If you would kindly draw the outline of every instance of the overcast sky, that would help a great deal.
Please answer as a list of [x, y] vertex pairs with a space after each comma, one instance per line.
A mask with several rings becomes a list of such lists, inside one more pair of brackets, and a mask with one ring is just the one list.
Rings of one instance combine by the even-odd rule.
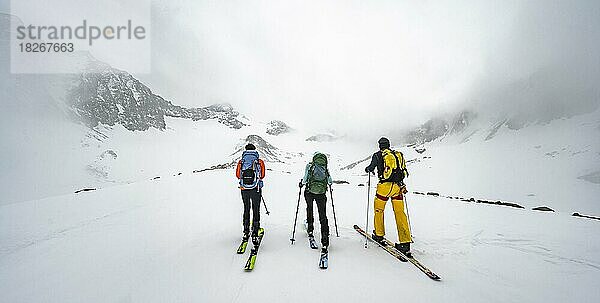
[[259, 119], [281, 119], [297, 127], [329, 128], [334, 125], [343, 132], [363, 132], [401, 127], [418, 123], [439, 112], [453, 112], [467, 107], [482, 111], [531, 116], [544, 110], [543, 116], [552, 116], [567, 107], [586, 112], [599, 103], [597, 83], [600, 78], [600, 1], [257, 1], [188, 1], [155, 2], [152, 28], [153, 74], [139, 76], [157, 93], [179, 104], [190, 106], [202, 106], [218, 102], [229, 102], [241, 111]]

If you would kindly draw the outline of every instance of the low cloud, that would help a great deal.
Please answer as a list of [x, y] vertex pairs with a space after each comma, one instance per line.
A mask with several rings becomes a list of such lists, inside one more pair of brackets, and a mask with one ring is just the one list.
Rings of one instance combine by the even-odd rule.
[[483, 3], [479, 1], [413, 2], [307, 1], [276, 2], [250, 1], [229, 2], [193, 1], [173, 3], [155, 3], [153, 14], [153, 75], [140, 75], [156, 92], [186, 106], [202, 106], [217, 102], [230, 102], [242, 112], [263, 120], [280, 119], [302, 129], [335, 129], [348, 134], [372, 134], [415, 125], [442, 111], [451, 111], [469, 107], [484, 112], [523, 116], [529, 119], [540, 119], [592, 110], [598, 101], [598, 91], [593, 82], [598, 79], [600, 3], [592, 1], [544, 1]]

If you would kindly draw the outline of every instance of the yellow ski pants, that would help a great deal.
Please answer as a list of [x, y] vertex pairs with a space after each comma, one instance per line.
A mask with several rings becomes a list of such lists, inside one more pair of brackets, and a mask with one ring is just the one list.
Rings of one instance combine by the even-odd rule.
[[404, 188], [401, 188], [398, 184], [390, 182], [386, 182], [377, 184], [376, 194], [374, 202], [374, 220], [375, 234], [379, 236], [385, 236], [384, 211], [387, 201], [391, 198], [394, 213], [395, 217], [399, 243], [407, 243], [412, 241], [410, 230], [406, 215], [404, 209], [403, 192]]

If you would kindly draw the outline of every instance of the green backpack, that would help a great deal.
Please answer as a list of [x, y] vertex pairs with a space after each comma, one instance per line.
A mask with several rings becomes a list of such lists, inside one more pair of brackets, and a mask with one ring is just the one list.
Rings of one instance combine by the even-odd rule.
[[327, 167], [327, 158], [324, 154], [320, 153], [316, 153], [313, 157], [312, 161], [309, 168], [307, 184], [307, 188], [310, 193], [317, 194], [322, 194], [326, 193], [328, 185], [328, 181], [329, 173]]

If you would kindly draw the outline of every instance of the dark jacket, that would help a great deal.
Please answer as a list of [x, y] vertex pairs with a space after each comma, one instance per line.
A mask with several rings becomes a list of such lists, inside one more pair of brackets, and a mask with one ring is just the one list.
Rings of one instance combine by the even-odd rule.
[[375, 168], [377, 168], [377, 174], [380, 179], [383, 177], [383, 172], [384, 168], [382, 152], [380, 151], [376, 151], [372, 156], [370, 164], [364, 170], [368, 173], [374, 172]]
[[405, 168], [402, 160], [401, 168], [402, 170], [401, 175], [393, 180], [387, 180], [383, 181], [384, 164], [383, 159], [382, 151], [381, 150], [374, 153], [371, 159], [371, 163], [364, 169], [368, 173], [374, 172], [374, 169], [377, 168], [377, 174], [380, 182], [387, 182], [402, 183], [404, 177], [408, 176], [408, 172]]

